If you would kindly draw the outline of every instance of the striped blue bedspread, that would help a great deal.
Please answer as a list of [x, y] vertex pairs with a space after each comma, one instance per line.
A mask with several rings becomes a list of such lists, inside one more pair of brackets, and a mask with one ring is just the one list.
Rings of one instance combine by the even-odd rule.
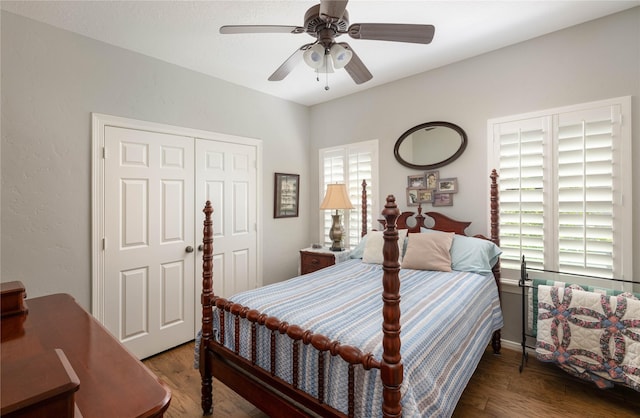
[[[401, 352], [404, 369], [402, 392], [403, 415], [407, 417], [450, 417], [464, 389], [475, 369], [494, 330], [501, 328], [503, 324], [497, 289], [493, 276], [484, 276], [472, 273], [423, 271], [403, 269], [400, 273], [401, 285]], [[360, 259], [353, 259], [303, 276], [235, 295], [230, 300], [337, 341], [357, 347], [364, 353], [371, 352], [378, 361], [382, 356], [382, 266], [362, 263]], [[356, 417], [381, 417], [382, 387], [378, 370], [365, 371], [356, 366]], [[343, 412], [347, 412], [347, 396], [348, 368], [343, 360], [327, 354], [325, 362], [326, 369], [325, 390], [326, 403]], [[317, 352], [313, 347], [301, 345], [299, 386], [308, 393], [317, 397]], [[291, 343], [286, 335], [278, 334], [276, 375], [291, 383]], [[270, 331], [258, 330], [257, 364], [269, 371]], [[250, 359], [250, 328], [248, 320], [241, 320], [241, 355]], [[234, 350], [234, 327], [232, 315], [226, 313], [225, 345]], [[214, 329], [219, 329], [218, 314], [214, 312]]]

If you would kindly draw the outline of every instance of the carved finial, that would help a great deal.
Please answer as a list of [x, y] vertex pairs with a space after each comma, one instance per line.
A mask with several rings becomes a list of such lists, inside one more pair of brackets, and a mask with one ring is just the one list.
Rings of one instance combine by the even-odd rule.
[[395, 229], [396, 225], [396, 219], [401, 214], [396, 204], [395, 197], [392, 195], [388, 195], [385, 206], [382, 212], [386, 222], [387, 229]]
[[204, 210], [203, 211], [205, 214], [205, 216], [209, 215], [213, 213], [213, 208], [211, 202], [208, 200], [207, 199]]

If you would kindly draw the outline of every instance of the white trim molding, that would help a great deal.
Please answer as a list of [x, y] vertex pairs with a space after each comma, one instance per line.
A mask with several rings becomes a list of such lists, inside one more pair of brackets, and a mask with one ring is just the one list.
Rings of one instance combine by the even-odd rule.
[[[143, 121], [92, 112], [92, 198], [91, 256], [92, 272], [91, 313], [102, 323], [104, 316], [104, 303], [102, 299], [104, 284], [104, 235], [105, 191], [104, 187], [105, 177], [104, 159], [105, 147], [105, 128], [108, 126], [184, 136], [207, 140], [252, 146], [256, 148], [256, 170], [258, 179], [257, 192], [257, 203], [256, 225], [258, 280], [262, 286], [262, 276], [261, 272], [263, 264], [262, 234], [263, 224], [263, 188], [260, 187], [263, 168], [263, 158], [262, 141], [259, 139], [243, 137], [152, 122]], [[196, 231], [202, 226], [195, 225]], [[196, 207], [196, 211], [203, 209]]]

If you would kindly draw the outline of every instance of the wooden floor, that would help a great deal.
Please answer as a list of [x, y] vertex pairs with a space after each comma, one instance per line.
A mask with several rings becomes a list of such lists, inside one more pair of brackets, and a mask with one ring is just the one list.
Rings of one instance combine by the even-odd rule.
[[[617, 418], [640, 417], [640, 393], [624, 387], [617, 387], [612, 390], [601, 390], [590, 384], [573, 378], [553, 365], [539, 362], [531, 355], [523, 372], [519, 374], [520, 352], [503, 349], [503, 353], [497, 357], [487, 350], [461, 398], [453, 416], [457, 418], [468, 417], [478, 418], [489, 417], [533, 417], [540, 418], [561, 416], [565, 418], [576, 417], [587, 418], [613, 417]], [[145, 360], [145, 364], [165, 382], [172, 390], [171, 404], [165, 417], [172, 418], [201, 417], [202, 413], [200, 407], [200, 375], [193, 367], [193, 343], [188, 343]], [[265, 415], [219, 382], [214, 380], [214, 417], [267, 417]]]

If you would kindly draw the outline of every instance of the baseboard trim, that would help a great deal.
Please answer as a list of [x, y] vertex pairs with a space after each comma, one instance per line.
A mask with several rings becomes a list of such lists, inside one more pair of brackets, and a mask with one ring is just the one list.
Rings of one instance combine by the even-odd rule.
[[522, 350], [522, 346], [520, 342], [516, 342], [508, 340], [502, 339], [501, 342], [502, 347], [503, 347], [507, 349], [516, 351], [520, 351]]

